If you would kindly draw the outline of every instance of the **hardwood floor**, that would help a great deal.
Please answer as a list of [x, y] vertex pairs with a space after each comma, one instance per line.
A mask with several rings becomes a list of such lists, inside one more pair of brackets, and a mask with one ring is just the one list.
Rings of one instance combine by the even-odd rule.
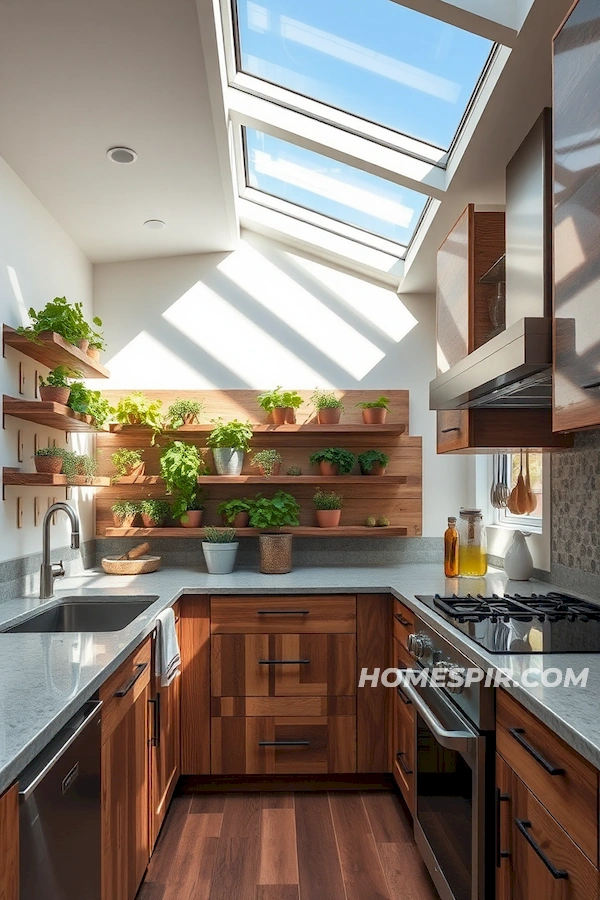
[[437, 900], [437, 895], [415, 845], [408, 817], [395, 794], [384, 792], [299, 792], [295, 793], [232, 793], [181, 795], [174, 798], [137, 900]]

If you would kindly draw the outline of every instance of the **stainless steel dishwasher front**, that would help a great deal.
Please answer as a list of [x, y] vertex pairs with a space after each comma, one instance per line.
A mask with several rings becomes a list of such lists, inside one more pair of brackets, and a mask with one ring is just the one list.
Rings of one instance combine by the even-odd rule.
[[84, 705], [34, 761], [24, 771], [19, 780], [20, 816], [20, 900], [101, 900], [101, 757], [100, 702], [91, 701]]

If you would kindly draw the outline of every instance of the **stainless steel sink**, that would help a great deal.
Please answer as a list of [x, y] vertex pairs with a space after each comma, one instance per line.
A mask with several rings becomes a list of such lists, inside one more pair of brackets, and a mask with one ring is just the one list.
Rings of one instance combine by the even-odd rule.
[[76, 632], [113, 632], [122, 630], [157, 600], [158, 596], [143, 595], [139, 596], [106, 597], [92, 596], [83, 599], [79, 597], [66, 597], [54, 607], [31, 617], [17, 625], [3, 630], [6, 633], [53, 633]]

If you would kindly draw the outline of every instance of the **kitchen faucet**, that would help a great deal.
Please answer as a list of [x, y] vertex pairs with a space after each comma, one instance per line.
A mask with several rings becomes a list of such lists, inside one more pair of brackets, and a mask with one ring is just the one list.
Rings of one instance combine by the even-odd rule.
[[48, 507], [43, 519], [43, 537], [42, 564], [40, 570], [40, 599], [51, 599], [54, 595], [54, 578], [65, 576], [65, 572], [62, 560], [57, 564], [51, 564], [50, 559], [50, 525], [53, 514], [62, 510], [69, 516], [71, 523], [71, 549], [78, 549], [80, 545], [80, 524], [79, 517], [75, 509], [66, 502], [57, 502]]

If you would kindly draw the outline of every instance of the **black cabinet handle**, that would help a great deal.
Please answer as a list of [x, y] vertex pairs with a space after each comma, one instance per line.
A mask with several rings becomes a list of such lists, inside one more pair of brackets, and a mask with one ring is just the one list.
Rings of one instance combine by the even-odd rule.
[[155, 698], [151, 698], [149, 701], [153, 708], [153, 732], [151, 742], [152, 746], [158, 747], [160, 743], [160, 692], [157, 693]]
[[311, 660], [309, 659], [276, 659], [272, 660], [266, 659], [259, 659], [258, 662], [259, 665], [271, 665], [304, 664], [310, 664]]
[[131, 690], [149, 664], [146, 663], [143, 663], [136, 665], [136, 670], [126, 683], [115, 694], [116, 697], [123, 697]]
[[598, 381], [588, 383], [581, 386], [582, 388], [586, 390], [595, 388], [600, 387], [600, 380], [596, 380]]
[[532, 827], [532, 822], [516, 818], [515, 822], [520, 832], [550, 872], [554, 879], [566, 879], [569, 877], [567, 871], [557, 869], [551, 862], [529, 833], [528, 829]]
[[305, 740], [282, 740], [280, 741], [259, 741], [257, 745], [266, 747], [269, 746], [277, 747], [292, 746], [309, 746], [311, 741]]
[[500, 803], [510, 801], [510, 795], [501, 793], [500, 789], [497, 789], [497, 801], [496, 844], [496, 864], [497, 868], [500, 868], [502, 859], [505, 858], [510, 857], [510, 851], [503, 851], [501, 848], [501, 812]]
[[399, 686], [398, 685], [397, 690], [398, 695], [405, 705], [411, 705], [412, 701], [404, 694]]
[[399, 614], [395, 613], [394, 616], [400, 623], [402, 626], [407, 628], [412, 627], [412, 623], [405, 619]]
[[398, 751], [396, 754], [396, 759], [406, 775], [410, 775], [413, 774], [413, 770], [408, 767], [404, 759], [405, 754], [404, 751]]
[[453, 432], [460, 432], [462, 428], [458, 427], [449, 427], [451, 428], [442, 429], [440, 433], [445, 434]]
[[524, 728], [510, 728], [509, 733], [544, 769], [547, 773], [553, 776], [566, 775], [564, 768], [555, 767], [550, 763], [531, 745], [521, 736], [526, 733]]
[[257, 615], [279, 615], [304, 616], [310, 614], [310, 610], [262, 610], [257, 610]]

